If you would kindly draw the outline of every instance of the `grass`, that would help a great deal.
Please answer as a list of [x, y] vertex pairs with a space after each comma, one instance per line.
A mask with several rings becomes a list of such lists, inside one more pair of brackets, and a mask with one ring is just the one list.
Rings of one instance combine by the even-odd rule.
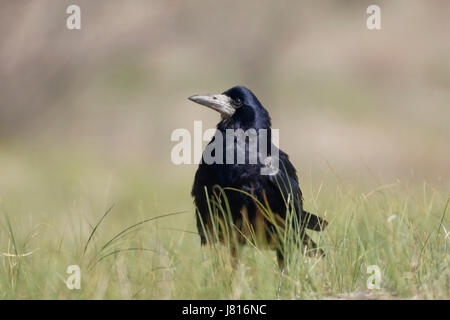
[[[278, 268], [274, 252], [248, 246], [242, 251], [239, 268], [233, 272], [227, 248], [201, 248], [196, 230], [192, 200], [189, 194], [194, 168], [156, 168], [141, 164], [122, 164], [89, 157], [44, 155], [37, 156], [29, 152], [12, 152], [0, 151], [0, 299], [322, 299], [327, 298], [450, 299], [449, 246], [449, 204], [450, 186], [438, 181], [399, 181], [388, 184], [378, 182], [362, 183], [348, 179], [301, 177], [306, 209], [326, 217], [330, 224], [323, 233], [309, 233], [327, 254], [323, 258], [302, 256], [301, 251], [290, 250], [290, 264], [283, 275]], [[70, 276], [65, 272], [70, 264], [81, 267], [81, 290], [69, 290], [64, 281]], [[367, 268], [377, 264], [381, 273], [381, 289], [367, 289]]]

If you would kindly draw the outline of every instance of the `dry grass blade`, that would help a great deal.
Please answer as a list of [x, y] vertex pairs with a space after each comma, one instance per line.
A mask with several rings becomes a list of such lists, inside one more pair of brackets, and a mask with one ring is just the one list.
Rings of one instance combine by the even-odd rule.
[[156, 253], [160, 253], [158, 251], [144, 248], [128, 248], [124, 249], [119, 249], [104, 255], [97, 260], [97, 263], [106, 258], [109, 256], [122, 252], [129, 251], [144, 251]]
[[15, 239], [14, 234], [11, 223], [10, 222], [9, 218], [6, 212], [4, 212], [5, 219], [8, 227], [8, 229], [12, 243], [14, 247], [14, 251], [16, 256], [19, 256], [18, 250], [17, 249], [17, 245]]
[[188, 212], [189, 211], [184, 210], [184, 211], [175, 212], [147, 219], [132, 225], [126, 228], [117, 234], [102, 246], [101, 250], [103, 250], [109, 246], [109, 245], [128, 231], [138, 226], [151, 221], [170, 216]]
[[164, 230], [169, 230], [182, 232], [196, 235], [199, 235], [199, 233], [197, 232], [186, 230], [181, 229], [177, 228], [171, 228], [167, 227], [169, 228], [160, 228]]
[[6, 253], [2, 253], [3, 256], [8, 257], [25, 257], [30, 256], [35, 253], [35, 252], [40, 249], [37, 249], [33, 250], [33, 251], [21, 254], [14, 254]]
[[87, 241], [84, 249], [83, 254], [84, 255], [87, 250], [89, 244], [98, 227], [109, 213], [111, 212], [115, 205], [116, 204], [112, 204], [111, 206], [105, 213], [95, 226], [92, 231]]

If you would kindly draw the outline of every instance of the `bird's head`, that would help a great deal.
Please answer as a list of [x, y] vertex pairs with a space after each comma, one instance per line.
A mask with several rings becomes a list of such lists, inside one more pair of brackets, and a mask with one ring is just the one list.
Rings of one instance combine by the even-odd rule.
[[228, 127], [237, 127], [245, 129], [252, 128], [258, 129], [265, 128], [270, 128], [270, 118], [268, 113], [261, 104], [255, 95], [248, 89], [242, 86], [236, 86], [220, 94], [214, 94], [194, 95], [188, 98], [192, 101], [218, 111], [221, 115], [222, 121], [218, 125], [222, 124]]

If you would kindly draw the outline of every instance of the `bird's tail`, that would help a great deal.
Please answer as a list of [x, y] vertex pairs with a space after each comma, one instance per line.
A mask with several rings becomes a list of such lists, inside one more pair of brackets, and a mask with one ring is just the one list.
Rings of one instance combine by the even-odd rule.
[[324, 230], [328, 223], [326, 220], [316, 215], [306, 211], [304, 211], [304, 216], [306, 223], [306, 228], [316, 231], [320, 231]]

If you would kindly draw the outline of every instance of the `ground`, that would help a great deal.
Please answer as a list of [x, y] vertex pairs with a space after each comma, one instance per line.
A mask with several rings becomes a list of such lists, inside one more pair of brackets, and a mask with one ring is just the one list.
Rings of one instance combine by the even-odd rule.
[[[342, 177], [332, 169], [320, 176], [299, 173], [307, 210], [326, 217], [330, 223], [325, 232], [311, 234], [327, 253], [326, 257], [304, 257], [300, 251], [291, 252], [291, 262], [284, 274], [279, 271], [274, 252], [248, 247], [243, 251], [238, 269], [233, 272], [226, 248], [201, 248], [195, 225], [193, 206], [189, 193], [195, 166], [183, 169], [153, 167], [143, 163], [118, 162], [90, 155], [82, 156], [78, 153], [35, 150], [31, 147], [19, 149], [1, 148], [0, 161], [0, 299], [300, 299], [450, 299], [449, 246], [450, 208], [444, 213], [450, 191], [449, 185], [442, 181], [395, 180], [385, 183], [369, 175], [356, 179]], [[66, 272], [69, 265], [79, 265], [81, 274], [81, 288], [69, 290], [65, 282], [71, 276]], [[380, 273], [380, 289], [368, 289], [367, 282], [370, 276], [368, 266], [378, 266]]]

